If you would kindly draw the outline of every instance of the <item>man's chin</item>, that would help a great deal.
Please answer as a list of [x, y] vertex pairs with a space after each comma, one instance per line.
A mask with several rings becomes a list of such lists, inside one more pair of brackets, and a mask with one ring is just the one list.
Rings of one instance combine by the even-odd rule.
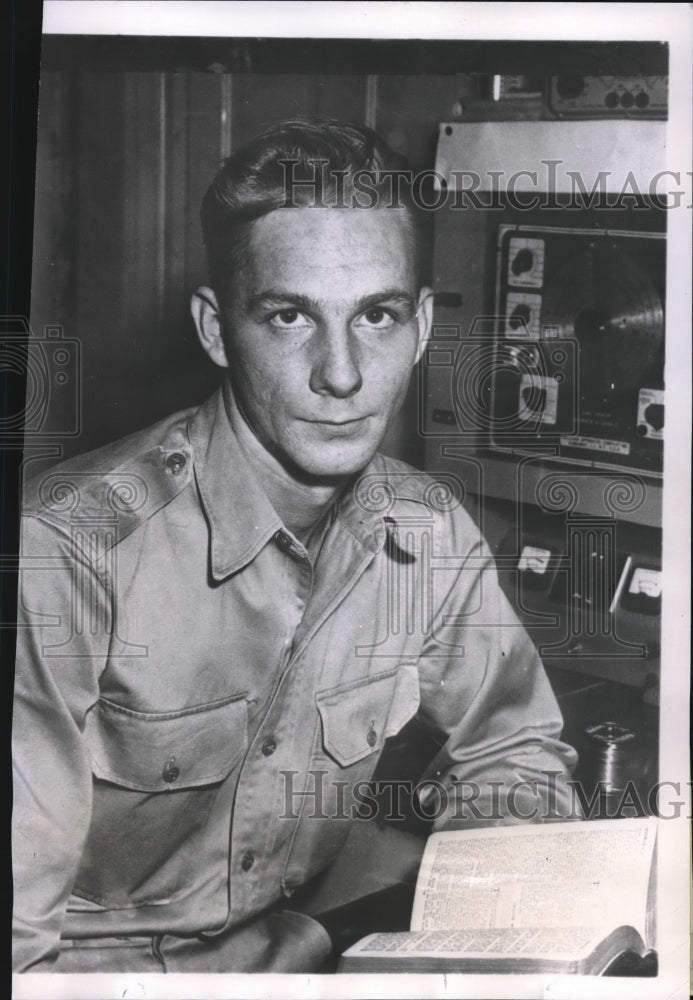
[[362, 471], [368, 464], [375, 453], [377, 447], [369, 448], [364, 447], [356, 448], [342, 446], [322, 449], [320, 454], [304, 454], [296, 455], [293, 460], [294, 467], [300, 478], [307, 482], [325, 483], [340, 482], [353, 476]]

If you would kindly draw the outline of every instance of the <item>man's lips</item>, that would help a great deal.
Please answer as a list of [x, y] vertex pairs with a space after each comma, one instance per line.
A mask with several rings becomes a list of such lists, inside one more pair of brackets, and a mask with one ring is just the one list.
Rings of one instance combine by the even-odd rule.
[[343, 420], [333, 419], [323, 419], [315, 418], [305, 419], [304, 422], [323, 426], [336, 427], [346, 427], [360, 423], [367, 419], [369, 415], [362, 416], [349, 418]]
[[305, 422], [313, 427], [316, 433], [326, 438], [347, 438], [360, 437], [364, 432], [366, 424], [369, 419], [369, 415], [345, 419], [311, 419]]

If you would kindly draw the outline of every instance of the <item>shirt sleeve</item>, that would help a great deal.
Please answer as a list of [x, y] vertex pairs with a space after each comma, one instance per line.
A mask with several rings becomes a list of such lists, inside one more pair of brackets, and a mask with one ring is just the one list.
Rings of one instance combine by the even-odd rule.
[[85, 714], [98, 698], [98, 681], [108, 642], [109, 606], [108, 593], [75, 539], [34, 517], [24, 518], [19, 585], [16, 671], [13, 717], [13, 783], [14, 971], [49, 972], [58, 955], [60, 937], [68, 898], [74, 883], [90, 820], [92, 787], [90, 757], [82, 736]]
[[[474, 527], [458, 518], [446, 533], [447, 543], [431, 567], [432, 623], [420, 660], [422, 718], [442, 740], [442, 746], [420, 784], [422, 810], [434, 818], [434, 829], [452, 829], [466, 826], [576, 819], [581, 817], [567, 782], [578, 758], [574, 750], [560, 740], [563, 722], [558, 705], [535, 647], [500, 588], [494, 561], [486, 544]], [[476, 534], [470, 546], [470, 531]]]

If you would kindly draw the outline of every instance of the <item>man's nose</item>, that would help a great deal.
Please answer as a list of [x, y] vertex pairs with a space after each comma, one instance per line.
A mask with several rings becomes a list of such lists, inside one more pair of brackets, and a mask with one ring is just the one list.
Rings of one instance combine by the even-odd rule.
[[316, 348], [311, 370], [310, 387], [313, 392], [325, 395], [330, 395], [340, 398], [346, 398], [358, 392], [362, 385], [362, 379], [357, 348], [348, 329], [340, 328], [330, 328], [322, 331]]

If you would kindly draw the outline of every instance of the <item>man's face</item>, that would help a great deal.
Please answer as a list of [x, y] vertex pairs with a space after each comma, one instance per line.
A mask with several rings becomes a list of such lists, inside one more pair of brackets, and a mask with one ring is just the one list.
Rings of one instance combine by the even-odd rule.
[[349, 475], [362, 469], [371, 459], [404, 398], [409, 377], [430, 326], [430, 290], [417, 291], [405, 210], [396, 209], [331, 209], [297, 208], [275, 210], [252, 224], [246, 262], [234, 277], [222, 316], [230, 374], [238, 402], [256, 437], [291, 471], [312, 479]]

